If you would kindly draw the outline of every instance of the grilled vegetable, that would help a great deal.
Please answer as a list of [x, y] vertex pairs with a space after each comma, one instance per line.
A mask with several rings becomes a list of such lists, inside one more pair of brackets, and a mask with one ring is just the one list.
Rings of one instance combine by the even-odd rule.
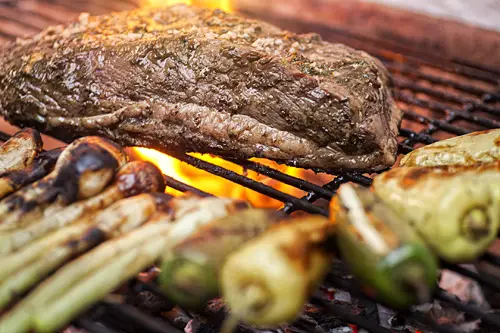
[[165, 251], [166, 246], [173, 246], [187, 237], [205, 223], [249, 207], [245, 204], [236, 200], [187, 196], [173, 199], [161, 207], [165, 212], [157, 215], [153, 223], [150, 221], [145, 225], [121, 237], [104, 243], [63, 267], [39, 286], [0, 319], [0, 332], [12, 332], [23, 333], [33, 329], [37, 332], [53, 332], [65, 325], [79, 313], [102, 298], [117, 287], [156, 261]]
[[41, 216], [45, 207], [52, 204], [58, 208], [82, 199], [91, 197], [101, 192], [112, 179], [117, 168], [126, 162], [127, 156], [120, 148], [107, 139], [95, 137], [85, 137], [74, 142], [65, 149], [58, 158], [53, 172], [39, 181], [7, 197], [0, 202], [0, 225], [23, 225]]
[[332, 255], [319, 245], [328, 242], [332, 229], [332, 225], [327, 218], [319, 216], [293, 217], [269, 229], [265, 233], [249, 241], [235, 252], [229, 255], [221, 270], [220, 281], [222, 294], [231, 311], [231, 317], [226, 323], [224, 331], [231, 331], [236, 322], [241, 320], [253, 325], [271, 327], [296, 318], [310, 294], [322, 279], [330, 266]]
[[245, 242], [257, 236], [284, 216], [274, 210], [260, 209], [247, 209], [213, 221], [201, 227], [193, 234], [170, 250], [164, 255], [159, 278], [160, 285], [172, 301], [185, 308], [199, 309], [205, 305], [207, 301], [217, 296], [219, 292], [218, 275], [222, 264], [227, 256], [238, 248]]
[[152, 194], [142, 194], [119, 201], [97, 214], [93, 214], [82, 219], [78, 223], [63, 228], [28, 246], [21, 251], [5, 258], [0, 259], [1, 270], [0, 277], [0, 309], [9, 304], [15, 295], [20, 295], [49, 274], [52, 271], [74, 256], [85, 251], [103, 241], [123, 234], [145, 223], [154, 213], [168, 202], [172, 197], [163, 193], [156, 193]]
[[393, 169], [376, 177], [373, 184], [374, 191], [391, 207], [402, 216], [407, 219], [428, 245], [443, 259], [450, 262], [460, 262], [472, 260], [482, 254], [495, 239], [499, 229], [500, 219], [500, 161], [494, 163], [468, 166], [409, 167]]
[[370, 190], [349, 184], [344, 184], [340, 188], [337, 196], [330, 203], [330, 218], [334, 223], [337, 233], [337, 242], [343, 258], [357, 279], [361, 281], [368, 291], [379, 300], [397, 309], [405, 308], [413, 304], [419, 304], [429, 301], [432, 291], [436, 284], [437, 278], [437, 261], [433, 254], [410, 226], [408, 222], [400, 217]]
[[48, 174], [53, 169], [58, 158], [62, 150], [61, 147], [47, 152], [42, 152], [35, 157], [33, 162], [30, 166], [20, 170], [10, 171], [0, 175], [0, 199], [1, 199], [23, 187], [40, 179]]
[[36, 155], [42, 151], [43, 143], [41, 136], [36, 130], [30, 129], [25, 129], [15, 134], [12, 138], [5, 142], [0, 148], [0, 174], [7, 172], [24, 169], [32, 163]]
[[415, 150], [404, 157], [401, 161], [400, 166], [410, 167], [415, 166], [430, 166], [453, 165], [472, 165], [480, 163], [490, 163], [500, 160], [500, 129], [489, 130], [472, 133], [437, 142]]
[[58, 210], [52, 214], [48, 214], [24, 227], [14, 229], [0, 232], [0, 253], [9, 253], [15, 251], [54, 230], [62, 227], [76, 221], [84, 215], [102, 209], [123, 198], [133, 196], [142, 193], [163, 191], [165, 187], [163, 177], [161, 173], [156, 166], [148, 162], [140, 161], [129, 162], [119, 170], [114, 183], [101, 193], [88, 199], [80, 201]]

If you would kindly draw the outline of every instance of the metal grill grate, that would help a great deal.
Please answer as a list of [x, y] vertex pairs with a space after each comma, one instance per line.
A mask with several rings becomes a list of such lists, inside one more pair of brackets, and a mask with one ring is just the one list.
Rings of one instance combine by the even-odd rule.
[[[380, 40], [371, 40], [340, 30], [297, 22], [288, 22], [281, 20], [280, 24], [298, 32], [316, 31], [326, 39], [347, 44], [353, 47], [365, 50], [382, 60], [393, 75], [395, 96], [405, 115], [400, 134], [399, 152], [404, 154], [421, 145], [429, 144], [441, 139], [483, 129], [500, 127], [500, 71], [479, 65], [452, 61]], [[283, 210], [289, 213], [299, 210], [311, 213], [327, 215], [324, 205], [316, 204], [322, 199], [329, 200], [342, 183], [354, 182], [368, 186], [371, 182], [370, 175], [351, 173], [339, 174], [330, 182], [322, 186], [288, 175], [269, 167], [250, 161], [231, 161], [243, 167], [307, 192], [306, 196], [299, 198], [282, 192], [262, 183], [216, 165], [186, 154], [175, 154], [176, 158], [197, 168], [205, 170], [217, 177], [221, 177], [283, 202]], [[0, 1], [0, 44], [19, 35], [33, 33], [49, 24], [56, 24], [76, 16], [79, 11], [90, 11], [96, 14], [136, 7], [135, 1], [108, 0], [103, 5], [100, 0], [86, 1], [16, 1], [4, 2]], [[133, 306], [103, 301], [88, 313], [76, 320], [74, 325], [95, 333], [125, 332], [124, 325], [132, 332], [181, 332], [186, 324], [182, 320], [170, 322], [163, 318], [150, 316]], [[344, 306], [325, 300], [324, 296], [318, 294], [311, 299], [311, 303], [329, 315], [363, 328], [373, 333], [390, 333], [395, 331], [381, 326], [377, 321], [354, 313]], [[483, 310], [476, 305], [462, 303], [456, 297], [438, 289], [435, 299], [488, 324], [492, 328], [485, 328], [483, 332], [500, 332], [500, 316]], [[443, 263], [443, 267], [474, 280], [496, 292], [500, 292], [500, 281], [491, 276], [480, 274], [460, 266]], [[435, 332], [450, 333], [461, 332], [458, 328], [440, 324], [414, 310], [403, 314]], [[365, 295], [361, 295], [350, 282], [343, 279], [333, 270], [325, 283], [326, 287], [332, 286], [349, 292], [354, 296], [373, 304]], [[134, 280], [130, 286], [135, 293], [146, 290], [162, 300], [167, 301], [154, 285]], [[211, 195], [167, 176], [167, 185], [181, 191], [191, 191], [203, 195]], [[302, 319], [288, 329], [298, 333], [307, 332], [322, 332], [320, 328], [314, 327]], [[487, 253], [481, 260], [500, 268], [500, 258]], [[219, 325], [221, 319], [208, 316], [210, 324]], [[1, 132], [0, 139], [4, 142], [9, 136]], [[256, 331], [249, 328], [243, 328], [248, 331]]]

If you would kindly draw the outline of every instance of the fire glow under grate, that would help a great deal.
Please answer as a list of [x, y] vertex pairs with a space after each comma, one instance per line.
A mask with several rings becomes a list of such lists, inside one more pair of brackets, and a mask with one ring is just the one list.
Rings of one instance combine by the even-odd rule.
[[[370, 40], [344, 31], [308, 23], [280, 21], [280, 25], [298, 32], [315, 31], [328, 40], [343, 43], [356, 48], [363, 49], [382, 60], [393, 75], [394, 83], [394, 94], [405, 116], [400, 133], [399, 153], [405, 154], [417, 147], [450, 137], [484, 129], [500, 128], [500, 71], [480, 65], [447, 60], [409, 48], [404, 48], [379, 40]], [[388, 328], [374, 302], [358, 292], [340, 263], [332, 271], [320, 292], [313, 297], [303, 316], [289, 327], [283, 328], [284, 332], [350, 332], [363, 328], [373, 333], [410, 332], [415, 330], [449, 333], [464, 332], [458, 326], [436, 321], [431, 314], [424, 314], [415, 310], [398, 314], [392, 320], [393, 328]], [[95, 333], [128, 332], [207, 332], [219, 326], [223, 315], [220, 304], [215, 301], [203, 315], [193, 315], [178, 309], [165, 316], [158, 316], [158, 312], [169, 309], [169, 302], [151, 282], [142, 282], [138, 279], [130, 282], [125, 293], [125, 301], [113, 302], [106, 299], [76, 321], [73, 325]], [[354, 182], [367, 186], [371, 184], [370, 175], [351, 173], [332, 175], [333, 180], [321, 186], [253, 161], [230, 161], [247, 170], [251, 170], [277, 181], [299, 189], [307, 193], [304, 197], [296, 197], [241, 174], [186, 154], [172, 155], [181, 161], [212, 174], [214, 178], [220, 177], [282, 202], [285, 212], [301, 211], [317, 214], [327, 215], [326, 204], [344, 182]], [[57, 24], [77, 15], [78, 11], [89, 10], [88, 3], [57, 0], [44, 2], [0, 2], [0, 43], [26, 33], [33, 33], [50, 24]], [[480, 318], [480, 332], [500, 332], [500, 315], [476, 305], [465, 303], [443, 290], [438, 290], [435, 296], [435, 302], [444, 308], [448, 307], [459, 313], [465, 313], [464, 323]], [[476, 281], [490, 292], [500, 292], [500, 280], [492, 276], [477, 273], [472, 269], [454, 265], [443, 264], [444, 268]], [[104, 4], [96, 0], [90, 2], [95, 13], [129, 9], [136, 5], [134, 1], [108, 1]], [[167, 176], [167, 185], [182, 192], [189, 191], [208, 196], [204, 188], [195, 188]], [[487, 253], [481, 261], [500, 268], [500, 257]], [[137, 305], [145, 294], [154, 299], [146, 304], [159, 304], [157, 310]], [[240, 327], [241, 331], [258, 332], [250, 327]], [[2, 133], [0, 139], [5, 142], [10, 136]], [[335, 299], [331, 301], [325, 295]]]

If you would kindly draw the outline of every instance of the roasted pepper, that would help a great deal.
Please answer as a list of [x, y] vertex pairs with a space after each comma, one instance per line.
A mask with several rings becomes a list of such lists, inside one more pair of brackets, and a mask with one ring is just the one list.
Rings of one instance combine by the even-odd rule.
[[464, 166], [412, 167], [393, 169], [376, 177], [373, 184], [374, 190], [384, 201], [401, 215], [405, 217], [436, 254], [446, 261], [455, 263], [473, 260], [483, 253], [496, 238], [500, 223], [500, 161], [494, 163]]
[[332, 225], [327, 218], [320, 216], [293, 217], [270, 228], [259, 236], [247, 242], [239, 249], [228, 257], [221, 270], [220, 280], [222, 294], [231, 311], [230, 316], [224, 327], [223, 332], [231, 331], [237, 321], [241, 320], [249, 324], [268, 327], [276, 326], [284, 322], [293, 320], [299, 315], [300, 311], [314, 289], [323, 278], [330, 267], [332, 256], [323, 245], [327, 244], [333, 232]]
[[388, 305], [398, 309], [405, 308], [413, 304], [423, 303], [429, 300], [437, 280], [437, 260], [429, 249], [407, 222], [390, 208], [369, 189], [349, 184], [343, 184], [340, 189], [337, 196], [333, 198], [330, 204], [330, 218], [336, 229], [338, 246], [344, 260], [354, 275], [366, 289], [367, 294]]
[[195, 233], [174, 247], [164, 255], [159, 278], [160, 285], [169, 298], [177, 304], [185, 308], [198, 309], [204, 306], [211, 299], [219, 295], [219, 288], [218, 277], [221, 266], [227, 256], [236, 250], [245, 242], [263, 232], [272, 225], [285, 216], [273, 209], [246, 209], [244, 210], [216, 220], [202, 227]]
[[415, 150], [404, 157], [400, 162], [400, 166], [410, 167], [411, 166], [430, 166], [453, 165], [471, 165], [481, 163], [490, 163], [500, 160], [500, 129], [492, 129], [468, 134], [437, 142]]

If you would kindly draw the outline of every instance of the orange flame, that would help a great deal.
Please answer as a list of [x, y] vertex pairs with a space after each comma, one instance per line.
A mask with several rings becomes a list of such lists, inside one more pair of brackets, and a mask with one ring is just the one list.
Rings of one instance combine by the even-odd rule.
[[217, 8], [222, 10], [226, 12], [232, 12], [231, 0], [143, 0], [143, 6], [169, 6], [177, 4], [184, 4], [193, 5], [201, 7], [212, 8]]
[[[160, 152], [150, 149], [136, 147], [132, 150], [140, 159], [149, 161], [157, 165], [163, 173], [177, 180], [217, 196], [236, 198], [246, 200], [256, 207], [267, 207], [278, 208], [282, 206], [281, 202], [220, 177], [211, 174], [205, 171], [198, 169]], [[244, 170], [241, 166], [210, 155], [190, 154], [195, 157], [222, 167], [245, 176], [283, 192], [300, 198], [307, 193], [296, 188], [259, 174], [250, 170]], [[231, 0], [143, 0], [143, 6], [168, 6], [181, 3], [210, 8], [218, 8], [228, 12], [232, 12]], [[251, 159], [255, 161], [285, 173], [321, 185], [334, 178], [327, 175], [317, 175], [313, 172], [281, 165], [268, 160], [258, 159]], [[180, 194], [175, 189], [167, 188], [166, 192], [176, 195]]]
[[[236, 198], [249, 201], [254, 207], [261, 207], [278, 208], [283, 205], [281, 202], [230, 181], [189, 165], [165, 154], [151, 149], [134, 147], [133, 151], [139, 159], [149, 161], [155, 164], [161, 169], [163, 173], [177, 180], [217, 196]], [[227, 169], [271, 187], [285, 193], [298, 197], [305, 195], [304, 191], [257, 173], [251, 170], [245, 170], [240, 166], [217, 157], [205, 154], [192, 153], [190, 155], [200, 159]], [[299, 178], [321, 185], [333, 179], [333, 177], [323, 174], [316, 174], [311, 171], [280, 165], [274, 162], [268, 160], [255, 158], [251, 160], [260, 163], [292, 176]], [[171, 188], [167, 188], [166, 192], [177, 196], [179, 192]]]

